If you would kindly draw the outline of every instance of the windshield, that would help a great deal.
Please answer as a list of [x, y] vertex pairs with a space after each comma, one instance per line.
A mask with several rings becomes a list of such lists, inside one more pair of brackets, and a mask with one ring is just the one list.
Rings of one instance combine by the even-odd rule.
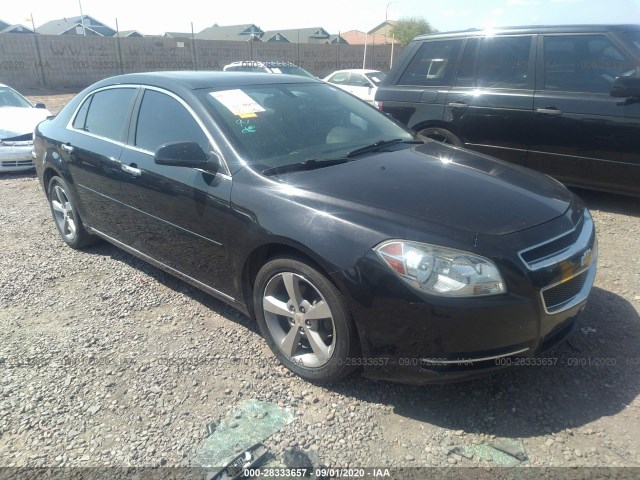
[[13, 107], [32, 108], [31, 103], [11, 88], [7, 87], [0, 87], [0, 108], [5, 107]]
[[382, 72], [376, 72], [372, 73], [365, 74], [369, 79], [375, 86], [379, 86], [386, 76], [386, 74]]
[[262, 170], [313, 160], [323, 161], [346, 157], [353, 150], [382, 141], [393, 140], [410, 141], [415, 139], [413, 133], [398, 125], [374, 108], [338, 88], [322, 83], [283, 84], [274, 84], [242, 86], [236, 89], [222, 89], [202, 90], [200, 94], [205, 103], [236, 148], [248, 164]]
[[640, 54], [640, 30], [631, 31], [623, 32], [622, 35], [627, 41], [627, 44], [638, 54]]

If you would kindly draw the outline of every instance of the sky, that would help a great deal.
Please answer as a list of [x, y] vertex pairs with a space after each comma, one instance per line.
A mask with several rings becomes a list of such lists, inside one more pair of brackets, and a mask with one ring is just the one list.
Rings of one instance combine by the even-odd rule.
[[332, 34], [355, 29], [367, 32], [385, 20], [385, 16], [391, 20], [407, 17], [423, 17], [440, 31], [447, 31], [474, 28], [540, 24], [613, 23], [640, 23], [640, 0], [370, 0], [317, 0], [313, 2], [301, 0], [179, 0], [171, 7], [171, 3], [147, 2], [136, 0], [3, 0], [4, 5], [0, 10], [0, 20], [13, 24], [21, 24], [31, 27], [31, 14], [36, 27], [54, 19], [80, 15], [80, 3], [83, 13], [91, 16], [115, 29], [117, 18], [119, 30], [137, 30], [144, 34], [163, 34], [167, 31], [190, 32], [192, 22], [196, 33], [216, 23], [220, 25], [255, 24], [263, 30], [270, 30], [311, 27], [323, 27]]

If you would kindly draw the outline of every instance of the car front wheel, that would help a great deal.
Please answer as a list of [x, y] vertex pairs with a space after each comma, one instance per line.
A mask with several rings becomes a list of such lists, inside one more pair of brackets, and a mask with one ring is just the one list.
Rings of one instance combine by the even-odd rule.
[[294, 258], [276, 258], [264, 265], [257, 275], [254, 290], [254, 304], [259, 328], [269, 347], [281, 363], [298, 375], [312, 382], [323, 383], [339, 380], [350, 373], [357, 363], [351, 357], [357, 350], [356, 331], [341, 294], [325, 276], [308, 264]]

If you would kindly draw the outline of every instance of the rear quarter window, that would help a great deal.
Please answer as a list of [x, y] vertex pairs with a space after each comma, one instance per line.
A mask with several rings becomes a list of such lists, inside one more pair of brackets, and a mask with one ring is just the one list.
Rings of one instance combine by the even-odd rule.
[[425, 41], [419, 48], [400, 78], [398, 85], [439, 86], [450, 86], [452, 83], [463, 39], [456, 39], [454, 40], [443, 40]]

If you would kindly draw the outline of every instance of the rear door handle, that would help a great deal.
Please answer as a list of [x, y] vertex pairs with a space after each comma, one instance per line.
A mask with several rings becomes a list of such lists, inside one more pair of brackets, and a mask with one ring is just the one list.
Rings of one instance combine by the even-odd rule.
[[66, 152], [70, 153], [74, 151], [74, 147], [70, 144], [69, 143], [65, 144], [62, 144], [61, 146], [62, 150], [66, 151]]
[[454, 108], [467, 108], [469, 105], [465, 103], [459, 102], [450, 102], [448, 105], [449, 107]]
[[125, 164], [121, 164], [121, 168], [124, 172], [128, 173], [134, 177], [137, 177], [141, 175], [142, 171], [139, 169]]
[[551, 115], [555, 116], [556, 115], [560, 115], [564, 112], [561, 111], [556, 108], [551, 107], [547, 108], [537, 108], [535, 113], [539, 113], [547, 115]]

